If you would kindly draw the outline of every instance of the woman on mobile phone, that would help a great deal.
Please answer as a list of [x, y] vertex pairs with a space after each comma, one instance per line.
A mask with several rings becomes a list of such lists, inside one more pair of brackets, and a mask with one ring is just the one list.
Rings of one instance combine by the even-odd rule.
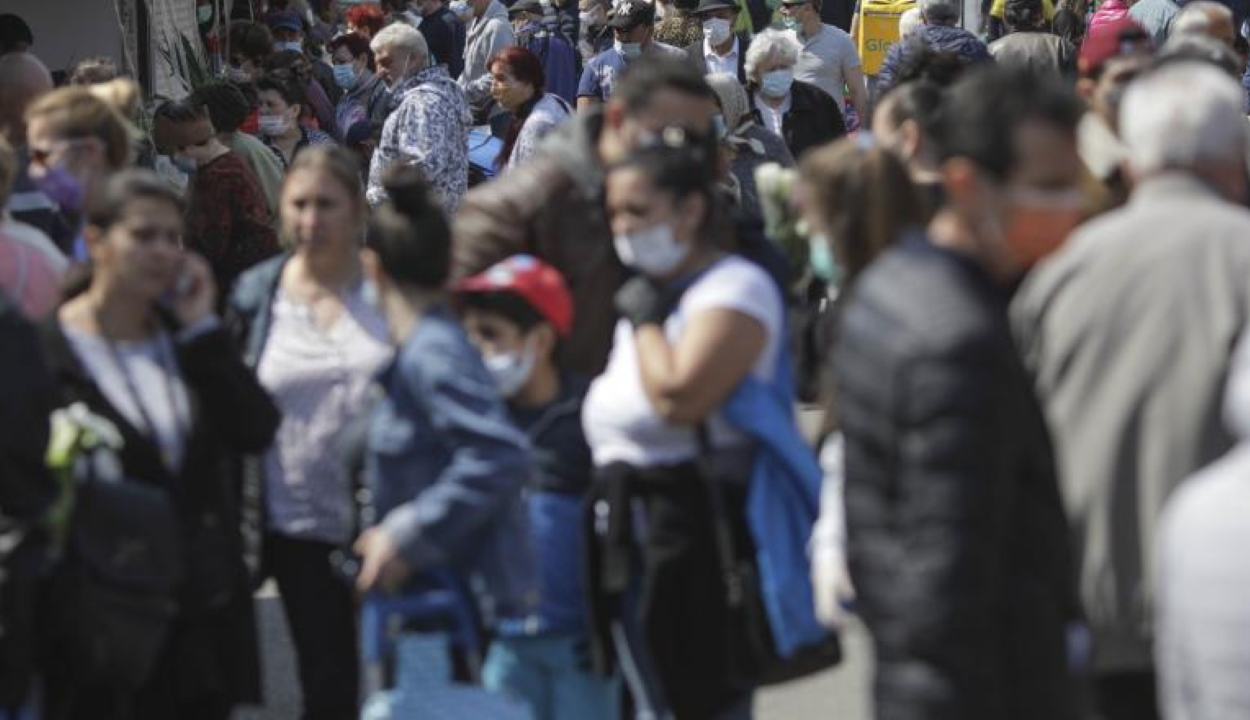
[[[206, 261], [182, 250], [182, 199], [153, 173], [133, 169], [113, 176], [87, 201], [84, 237], [91, 261], [91, 277], [85, 289], [64, 303], [44, 328], [44, 350], [55, 382], [52, 449], [72, 444], [83, 452], [63, 465], [62, 488], [74, 502], [62, 535], [62, 555], [47, 589], [41, 643], [51, 654], [43, 669], [46, 717], [130, 720], [136, 718], [228, 718], [234, 705], [259, 700], [259, 667], [252, 599], [240, 548], [234, 467], [222, 458], [267, 447], [279, 422], [277, 410], [238, 356], [214, 311], [216, 290]], [[65, 440], [85, 433], [95, 436], [95, 444]]]
[[230, 304], [232, 313], [242, 326], [246, 359], [284, 415], [273, 446], [248, 480], [255, 480], [264, 502], [264, 572], [277, 581], [296, 650], [306, 718], [344, 719], [357, 717], [358, 660], [353, 589], [335, 571], [330, 556], [350, 543], [354, 534], [352, 483], [340, 460], [341, 439], [365, 413], [371, 379], [392, 355], [383, 318], [364, 291], [359, 255], [367, 209], [354, 155], [340, 146], [314, 146], [299, 153], [287, 174], [280, 200], [281, 230], [293, 251], [254, 268], [239, 279]]

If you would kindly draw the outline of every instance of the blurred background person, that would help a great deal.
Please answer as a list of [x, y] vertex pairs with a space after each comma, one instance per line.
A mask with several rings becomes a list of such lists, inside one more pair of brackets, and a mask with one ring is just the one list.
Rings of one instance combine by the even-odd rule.
[[273, 445], [265, 455], [260, 470], [265, 526], [263, 570], [276, 580], [295, 647], [305, 718], [355, 718], [359, 683], [354, 599], [351, 586], [336, 575], [330, 556], [349, 545], [355, 528], [353, 485], [340, 459], [342, 444], [337, 440], [366, 415], [370, 383], [391, 356], [384, 320], [365, 293], [358, 253], [367, 210], [354, 159], [346, 149], [330, 146], [310, 149], [295, 160], [282, 189], [281, 229], [290, 252], [254, 268], [240, 278], [229, 307], [243, 332], [244, 357], [284, 415]]
[[467, 27], [463, 70], [457, 79], [474, 114], [475, 125], [488, 122], [493, 125], [505, 121], [501, 110], [494, 104], [490, 95], [491, 80], [488, 64], [489, 59], [502, 50], [516, 43], [507, 8], [498, 0], [467, 0], [467, 10], [459, 18]]
[[1124, 93], [1119, 124], [1134, 188], [1127, 204], [1083, 225], [1053, 258], [1036, 269], [1016, 295], [1012, 324], [1056, 440], [1057, 459], [1079, 570], [1081, 598], [1093, 639], [1092, 669], [1097, 709], [1107, 720], [1159, 718], [1152, 624], [1159, 514], [1166, 500], [1184, 479], [1228, 450], [1235, 438], [1221, 422], [1221, 403], [1236, 339], [1250, 320], [1250, 298], [1242, 290], [1250, 264], [1248, 193], [1245, 164], [1247, 138], [1241, 86], [1225, 72], [1205, 64], [1174, 63], [1136, 79]]
[[[226, 720], [236, 705], [259, 702], [260, 670], [253, 602], [239, 545], [235, 466], [221, 458], [266, 448], [278, 423], [278, 412], [250, 372], [237, 360], [230, 338], [214, 313], [216, 289], [207, 262], [182, 250], [183, 204], [173, 189], [149, 172], [129, 169], [104, 179], [87, 206], [85, 237], [92, 261], [89, 285], [62, 306], [44, 334], [44, 351], [56, 381], [55, 408], [76, 404], [113, 425], [122, 442], [113, 451], [114, 482], [139, 483], [169, 502], [168, 519], [177, 528], [183, 580], [167, 591], [137, 596], [156, 608], [145, 613], [134, 598], [124, 607], [137, 616], [124, 618], [134, 626], [82, 626], [83, 620], [102, 614], [118, 623], [116, 611], [101, 605], [117, 596], [71, 584], [87, 562], [75, 547], [52, 575], [44, 608], [48, 658], [43, 670], [44, 711], [56, 718], [152, 718], [189, 717]], [[138, 661], [137, 652], [148, 657], [150, 673], [131, 688], [111, 674]], [[73, 472], [78, 487], [108, 481], [106, 465], [80, 462]], [[95, 519], [113, 532], [128, 532], [123, 523], [142, 520], [124, 515]], [[80, 503], [70, 524], [91, 522], [91, 504]], [[152, 505], [130, 501], [126, 512]]]
[[366, 39], [353, 33], [345, 33], [331, 40], [328, 47], [333, 63], [334, 80], [344, 92], [335, 109], [336, 124], [344, 134], [358, 122], [384, 122], [390, 110], [390, 97], [385, 82], [374, 73], [375, 68], [373, 54]]
[[120, 75], [114, 59], [102, 56], [85, 59], [76, 64], [69, 73], [69, 83], [73, 85], [90, 85], [109, 82]]
[[241, 157], [253, 172], [265, 197], [271, 218], [277, 218], [279, 199], [285, 167], [282, 155], [254, 135], [239, 130], [252, 109], [241, 88], [227, 81], [213, 81], [197, 88], [191, 95], [191, 102], [204, 106], [222, 144]]
[[766, 163], [775, 163], [787, 168], [795, 166], [794, 160], [784, 140], [758, 123], [754, 114], [750, 111], [747, 91], [734, 75], [721, 73], [707, 75], [706, 80], [718, 97], [725, 132], [720, 142], [728, 147], [730, 153], [729, 168], [740, 190], [738, 206], [747, 215], [762, 219], [762, 211], [755, 178], [755, 170]]
[[752, 102], [752, 111], [762, 126], [784, 139], [793, 157], [801, 160], [804, 152], [847, 134], [844, 120], [838, 105], [829, 95], [815, 86], [794, 79], [795, 66], [801, 53], [801, 47], [791, 32], [767, 30], [756, 36], [747, 54], [746, 69], [750, 81], [748, 89]]
[[187, 198], [187, 219], [184, 238], [186, 247], [202, 254], [212, 266], [216, 286], [228, 294], [235, 280], [242, 272], [277, 253], [279, 248], [264, 194], [255, 175], [243, 160], [218, 140], [207, 111], [189, 100], [167, 102], [157, 108], [154, 117], [154, 137], [159, 150], [171, 157], [176, 165], [190, 176]]
[[[6, 296], [6, 303], [16, 303], [27, 317], [39, 321], [59, 304], [61, 280], [66, 268], [65, 258], [42, 233], [13, 233], [11, 227], [6, 223], [0, 226], [0, 287]], [[8, 202], [17, 169], [17, 157], [5, 138], [0, 137], [0, 208]]]
[[935, 140], [940, 130], [941, 111], [945, 89], [930, 81], [916, 80], [895, 86], [879, 99], [873, 117], [873, 137], [883, 148], [892, 152], [906, 164], [909, 176], [919, 193], [927, 220], [944, 204], [945, 198]]
[[[335, 83], [331, 67], [320, 56], [309, 53], [306, 48], [304, 19], [292, 9], [278, 12], [271, 12], [266, 17], [266, 22], [274, 38], [274, 53], [290, 52], [298, 55], [306, 66], [311, 77], [315, 79], [321, 89], [327, 97], [330, 105], [338, 101], [344, 91]], [[327, 132], [336, 133], [334, 126], [326, 126]]]
[[[626, 0], [612, 8], [608, 15], [607, 23], [614, 37], [613, 45], [585, 63], [577, 93], [577, 108], [579, 112], [607, 102], [613, 94], [617, 80], [631, 63], [646, 54], [657, 54], [685, 58], [684, 52], [678, 47], [666, 44], [655, 38], [655, 8], [649, 0]], [[696, 22], [697, 34], [694, 38], [702, 38], [701, 26]]]
[[537, 151], [539, 144], [548, 133], [567, 119], [574, 112], [567, 102], [558, 96], [545, 91], [545, 76], [539, 57], [529, 50], [522, 47], [513, 46], [498, 53], [491, 59], [490, 70], [493, 80], [491, 91], [495, 100], [513, 117], [504, 138], [504, 144], [496, 161], [497, 169], [502, 170], [513, 168], [528, 159]]
[[896, 76], [909, 57], [927, 49], [957, 55], [967, 67], [993, 61], [984, 42], [974, 34], [958, 26], [961, 10], [960, 4], [955, 0], [920, 0], [919, 5], [924, 23], [914, 36], [894, 44], [888, 50], [877, 75], [877, 93], [883, 93], [900, 81]]
[[0, 209], [0, 227], [10, 235], [19, 234], [32, 238], [34, 243], [44, 245], [51, 242], [62, 257], [71, 248], [76, 229], [72, 221], [30, 178], [25, 115], [26, 109], [37, 99], [53, 89], [52, 78], [45, 66], [34, 56], [27, 53], [16, 52], [0, 56], [0, 135], [6, 138], [16, 153], [16, 167], [12, 190], [6, 205]]
[[369, 41], [387, 25], [387, 20], [382, 10], [378, 5], [370, 3], [359, 3], [347, 10], [344, 15], [345, 24], [347, 33], [355, 34]]
[[579, 67], [612, 46], [613, 40], [611, 29], [607, 26], [611, 3], [607, 0], [579, 0], [579, 29], [578, 47], [580, 58]]
[[280, 155], [285, 165], [289, 166], [303, 149], [313, 146], [335, 144], [335, 139], [323, 131], [306, 127], [302, 121], [309, 110], [307, 99], [295, 81], [280, 75], [265, 75], [255, 83], [260, 109], [259, 122], [260, 138]]
[[820, 88], [836, 102], [843, 117], [846, 118], [846, 100], [848, 94], [857, 116], [867, 122], [870, 112], [866, 83], [859, 54], [854, 42], [843, 29], [823, 22], [821, 14], [822, 0], [783, 0], [781, 8], [785, 26], [794, 32], [801, 45], [801, 52], [795, 68], [795, 79]]
[[10, 13], [0, 14], [0, 56], [7, 55], [11, 53], [27, 53], [34, 44], [34, 36], [28, 24], [20, 16]]
[[998, 65], [1011, 69], [1023, 69], [1031, 72], [1055, 74], [1069, 79], [1075, 79], [1077, 67], [1077, 50], [1071, 43], [1050, 32], [1042, 14], [1042, 0], [1006, 0], [1004, 20], [1008, 33], [990, 44], [988, 50]]

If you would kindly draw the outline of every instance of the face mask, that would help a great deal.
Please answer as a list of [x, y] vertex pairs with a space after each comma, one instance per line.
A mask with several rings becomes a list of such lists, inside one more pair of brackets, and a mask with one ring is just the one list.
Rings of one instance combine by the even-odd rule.
[[85, 188], [83, 183], [62, 165], [56, 165], [47, 169], [42, 176], [36, 179], [32, 178], [36, 186], [54, 203], [63, 210], [77, 211], [82, 208], [85, 194]]
[[185, 174], [190, 175], [196, 172], [197, 166], [197, 161], [192, 157], [181, 155], [171, 157], [172, 164]]
[[793, 71], [788, 68], [771, 71], [764, 74], [761, 80], [761, 88], [765, 95], [774, 98], [781, 98], [786, 96], [790, 91], [793, 80]]
[[1004, 240], [1017, 258], [1027, 269], [1059, 248], [1070, 234], [1085, 218], [1085, 203], [1083, 194], [1077, 189], [1060, 191], [1028, 191], [1011, 193], [1009, 197], [1009, 208], [1003, 228]]
[[288, 41], [286, 42], [275, 42], [274, 44], [275, 52], [288, 51], [303, 53], [303, 45], [302, 41]]
[[828, 238], [822, 234], [815, 234], [809, 238], [809, 266], [814, 276], [831, 286], [836, 287], [841, 284], [841, 269], [833, 255]]
[[618, 256], [625, 265], [650, 276], [656, 277], [668, 275], [680, 265], [689, 254], [690, 246], [676, 241], [673, 229], [670, 225], [662, 223], [650, 229], [625, 235], [614, 236], [614, 245]]
[[450, 11], [459, 19], [463, 21], [470, 15], [472, 14], [472, 10], [468, 3], [464, 0], [457, 0], [456, 2], [452, 2], [449, 6]]
[[536, 362], [536, 354], [531, 345], [527, 342], [523, 351], [495, 355], [484, 359], [485, 366], [494, 379], [501, 394], [504, 398], [510, 398], [514, 396], [525, 386], [531, 375]]
[[338, 86], [344, 90], [348, 90], [354, 85], [356, 78], [356, 71], [353, 63], [344, 63], [342, 64], [336, 64], [332, 66], [335, 81]]
[[626, 60], [632, 60], [638, 58], [642, 52], [642, 48], [640, 43], [624, 43], [619, 40], [615, 40], [614, 45], [617, 52]]
[[712, 117], [712, 122], [714, 131], [718, 140], [723, 140], [728, 134], [728, 130], [724, 116], [720, 114], [717, 114]]
[[380, 291], [378, 285], [373, 280], [365, 278], [362, 282], [360, 288], [361, 301], [376, 311], [381, 312], [381, 304]]
[[704, 37], [709, 44], [715, 47], [723, 44], [728, 41], [731, 36], [731, 25], [728, 20], [721, 18], [714, 18], [706, 21], [702, 24]]
[[597, 25], [595, 21], [595, 14], [591, 12], [581, 12], [579, 15], [579, 21], [582, 26], [588, 28]]
[[287, 118], [283, 115], [259, 115], [259, 130], [263, 135], [272, 136], [282, 135], [287, 129]]
[[197, 22], [202, 25], [207, 24], [212, 20], [213, 14], [213, 7], [210, 5], [205, 5], [197, 7]]
[[245, 83], [250, 82], [251, 78], [250, 74], [243, 69], [229, 64], [226, 69], [226, 78], [237, 83]]
[[786, 16], [788, 17], [783, 18], [783, 27], [786, 29], [797, 33], [799, 29], [800, 24], [797, 18]]

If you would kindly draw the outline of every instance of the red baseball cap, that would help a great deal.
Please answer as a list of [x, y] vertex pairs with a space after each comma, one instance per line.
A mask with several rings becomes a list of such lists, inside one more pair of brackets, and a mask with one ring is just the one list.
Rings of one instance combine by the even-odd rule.
[[1097, 71], [1108, 61], [1116, 57], [1129, 55], [1148, 54], [1154, 49], [1150, 36], [1142, 26], [1127, 16], [1095, 27], [1086, 37], [1081, 47], [1078, 61], [1080, 74], [1086, 77]]
[[456, 294], [475, 293], [512, 293], [521, 297], [555, 328], [560, 337], [567, 337], [572, 328], [573, 308], [571, 295], [561, 273], [553, 267], [529, 255], [515, 255], [500, 262], [481, 273], [464, 279], [453, 286]]

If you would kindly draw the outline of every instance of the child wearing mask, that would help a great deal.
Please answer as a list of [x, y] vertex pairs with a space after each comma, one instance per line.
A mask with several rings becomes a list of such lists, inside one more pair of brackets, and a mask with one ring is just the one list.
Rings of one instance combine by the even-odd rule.
[[581, 427], [581, 406], [588, 384], [565, 373], [556, 361], [559, 342], [570, 333], [573, 309], [570, 293], [559, 271], [532, 257], [518, 254], [456, 285], [455, 300], [472, 343], [480, 350], [507, 403], [512, 420], [530, 436], [534, 466], [526, 491], [531, 534], [541, 574], [542, 604], [536, 618], [504, 620], [487, 657], [483, 678], [489, 689], [517, 696], [530, 704], [535, 720], [554, 720], [595, 717], [612, 720], [619, 716], [619, 683], [593, 674], [589, 666], [588, 635], [581, 567], [581, 530], [583, 503], [592, 475], [591, 457]]

